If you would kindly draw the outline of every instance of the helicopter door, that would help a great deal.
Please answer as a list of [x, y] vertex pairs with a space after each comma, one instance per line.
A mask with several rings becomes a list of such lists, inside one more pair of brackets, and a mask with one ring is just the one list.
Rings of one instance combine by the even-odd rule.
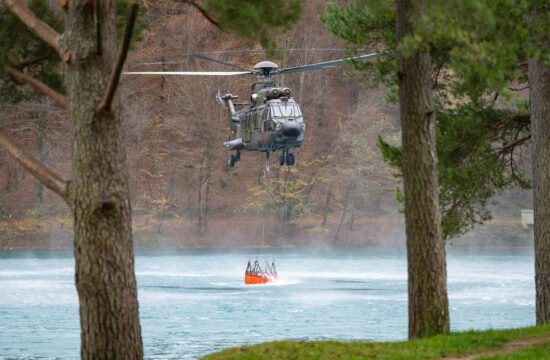
[[252, 123], [251, 128], [253, 125], [253, 130], [251, 130], [251, 141], [256, 144], [260, 141], [261, 141], [260, 126], [260, 113], [258, 109], [255, 109], [251, 114], [251, 121]]
[[266, 107], [265, 108], [261, 110], [261, 120], [260, 124], [261, 128], [261, 132], [264, 133], [268, 131], [269, 131], [269, 123], [268, 119], [269, 109], [270, 108]]
[[242, 131], [242, 138], [244, 143], [246, 143], [250, 142], [251, 114], [253, 113], [249, 112], [245, 115], [244, 125]]

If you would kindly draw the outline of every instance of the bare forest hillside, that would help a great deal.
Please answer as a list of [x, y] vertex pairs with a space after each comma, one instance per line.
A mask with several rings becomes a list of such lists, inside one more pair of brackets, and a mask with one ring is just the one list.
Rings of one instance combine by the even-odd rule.
[[[265, 173], [265, 153], [243, 152], [241, 161], [233, 168], [227, 166], [228, 152], [222, 147], [228, 136], [229, 126], [225, 109], [215, 101], [216, 92], [237, 94], [240, 101], [247, 102], [255, 77], [123, 77], [120, 92], [124, 108], [126, 149], [132, 195], [133, 221], [136, 245], [145, 248], [258, 247], [262, 245], [275, 247], [326, 246], [351, 247], [370, 245], [394, 246], [403, 244], [403, 222], [394, 190], [400, 183], [390, 166], [384, 163], [376, 145], [377, 136], [382, 135], [387, 141], [398, 143], [400, 138], [397, 106], [385, 103], [386, 90], [346, 76], [352, 70], [347, 65], [337, 68], [289, 74], [277, 78], [280, 84], [292, 89], [294, 98], [300, 105], [307, 125], [305, 142], [296, 153], [296, 166], [279, 166], [276, 155], [272, 157], [270, 174]], [[288, 50], [269, 53], [258, 51], [237, 52], [232, 50], [261, 50], [259, 44], [246, 42], [228, 34], [222, 34], [192, 7], [171, 1], [149, 2], [144, 18], [148, 22], [141, 41], [134, 43], [125, 68], [130, 71], [229, 71], [225, 66], [188, 56], [195, 53], [247, 67], [263, 60], [272, 60], [282, 68], [337, 59], [346, 55], [345, 51], [323, 51], [310, 49], [337, 49], [345, 46], [327, 31], [319, 19], [326, 1], [312, 0], [306, 2], [302, 21], [284, 33], [273, 32], [274, 47]], [[72, 246], [71, 218], [63, 203], [0, 150], [0, 248], [64, 248]], [[50, 100], [39, 96], [12, 106], [1, 106], [2, 124], [29, 152], [62, 174], [70, 177], [70, 148], [67, 115]], [[153, 62], [182, 62], [177, 64], [143, 64]]]

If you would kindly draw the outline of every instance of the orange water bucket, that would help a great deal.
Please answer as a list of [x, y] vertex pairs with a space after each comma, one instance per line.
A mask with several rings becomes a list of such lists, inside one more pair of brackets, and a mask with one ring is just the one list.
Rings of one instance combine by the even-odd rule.
[[247, 267], [245, 271], [245, 284], [249, 285], [252, 284], [264, 284], [273, 281], [277, 279], [277, 274], [274, 262], [270, 265], [266, 263], [266, 268], [262, 269], [257, 259], [252, 266], [249, 259]]
[[264, 273], [256, 273], [258, 272], [252, 273], [245, 273], [245, 284], [264, 284], [272, 281], [276, 279], [276, 276], [271, 275], [271, 276], [268, 275]]

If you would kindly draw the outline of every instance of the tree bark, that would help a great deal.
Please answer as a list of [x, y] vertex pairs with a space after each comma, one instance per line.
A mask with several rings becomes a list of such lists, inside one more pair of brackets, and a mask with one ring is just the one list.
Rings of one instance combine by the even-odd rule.
[[71, 53], [70, 62], [65, 65], [65, 78], [67, 89], [68, 108], [72, 124], [72, 160], [73, 174], [72, 189], [66, 198], [74, 212], [74, 249], [76, 268], [75, 278], [80, 307], [81, 339], [81, 358], [86, 359], [141, 359], [143, 355], [138, 309], [136, 281], [134, 271], [134, 256], [129, 195], [119, 99], [115, 97], [112, 106], [100, 111], [96, 111], [104, 98], [115, 64], [117, 51], [114, 1], [96, 2], [100, 5], [102, 55], [97, 54], [96, 24], [94, 20], [94, 2], [86, 0], [74, 0], [66, 9], [65, 24], [66, 31], [59, 41], [61, 53]]
[[[431, 60], [428, 50], [420, 48], [411, 55], [406, 57], [400, 52], [398, 60], [398, 71], [402, 135], [403, 165], [408, 271], [409, 327], [409, 338], [419, 338], [449, 332], [449, 318], [446, 282], [446, 269], [445, 250], [442, 234], [438, 195], [438, 173], [436, 152], [435, 117], [430, 77], [431, 71]], [[423, 0], [399, 0], [396, 4], [396, 18], [397, 38], [400, 43], [407, 35], [413, 35], [412, 19], [417, 19], [425, 13]]]
[[[534, 203], [534, 237], [535, 259], [536, 309], [536, 324], [550, 323], [550, 65], [532, 57], [528, 63], [530, 93], [531, 131], [533, 142], [533, 181]], [[550, 41], [547, 34], [539, 29], [534, 29], [531, 33], [531, 43], [533, 47], [540, 47], [550, 52]], [[534, 5], [532, 13], [533, 20], [537, 20], [549, 26], [544, 14], [550, 12], [550, 6], [546, 5], [540, 6]]]
[[[98, 105], [98, 112], [109, 110], [113, 100], [120, 80], [120, 76], [126, 59], [130, 44], [134, 26], [137, 17], [139, 6], [136, 0], [130, 0], [130, 9], [126, 24], [122, 41], [116, 61], [102, 102]], [[96, 18], [96, 39], [95, 43], [96, 47], [96, 54], [102, 55], [103, 52], [101, 48], [102, 44], [101, 33], [101, 25]], [[101, 10], [96, 9], [96, 14], [100, 14]], [[100, 5], [99, 1], [96, 1], [95, 6], [99, 6]]]

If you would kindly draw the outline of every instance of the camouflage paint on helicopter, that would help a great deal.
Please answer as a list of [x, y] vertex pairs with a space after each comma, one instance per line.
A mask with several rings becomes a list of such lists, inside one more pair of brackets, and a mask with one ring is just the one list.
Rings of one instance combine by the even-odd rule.
[[[251, 103], [245, 108], [239, 111], [235, 111], [235, 105], [232, 100], [238, 98], [230, 94], [217, 97], [218, 102], [223, 102], [228, 110], [230, 129], [229, 141], [223, 143], [226, 149], [236, 151], [235, 155], [229, 154], [228, 165], [233, 166], [240, 158], [240, 150], [264, 152], [268, 154], [282, 149], [282, 154], [279, 160], [280, 165], [295, 165], [295, 156], [289, 151], [301, 145], [305, 135], [305, 126], [304, 119], [299, 106], [291, 96], [291, 89], [278, 87], [276, 83], [271, 81], [264, 81], [252, 85]], [[274, 63], [265, 61], [257, 64], [254, 68], [268, 74], [279, 67]]]

